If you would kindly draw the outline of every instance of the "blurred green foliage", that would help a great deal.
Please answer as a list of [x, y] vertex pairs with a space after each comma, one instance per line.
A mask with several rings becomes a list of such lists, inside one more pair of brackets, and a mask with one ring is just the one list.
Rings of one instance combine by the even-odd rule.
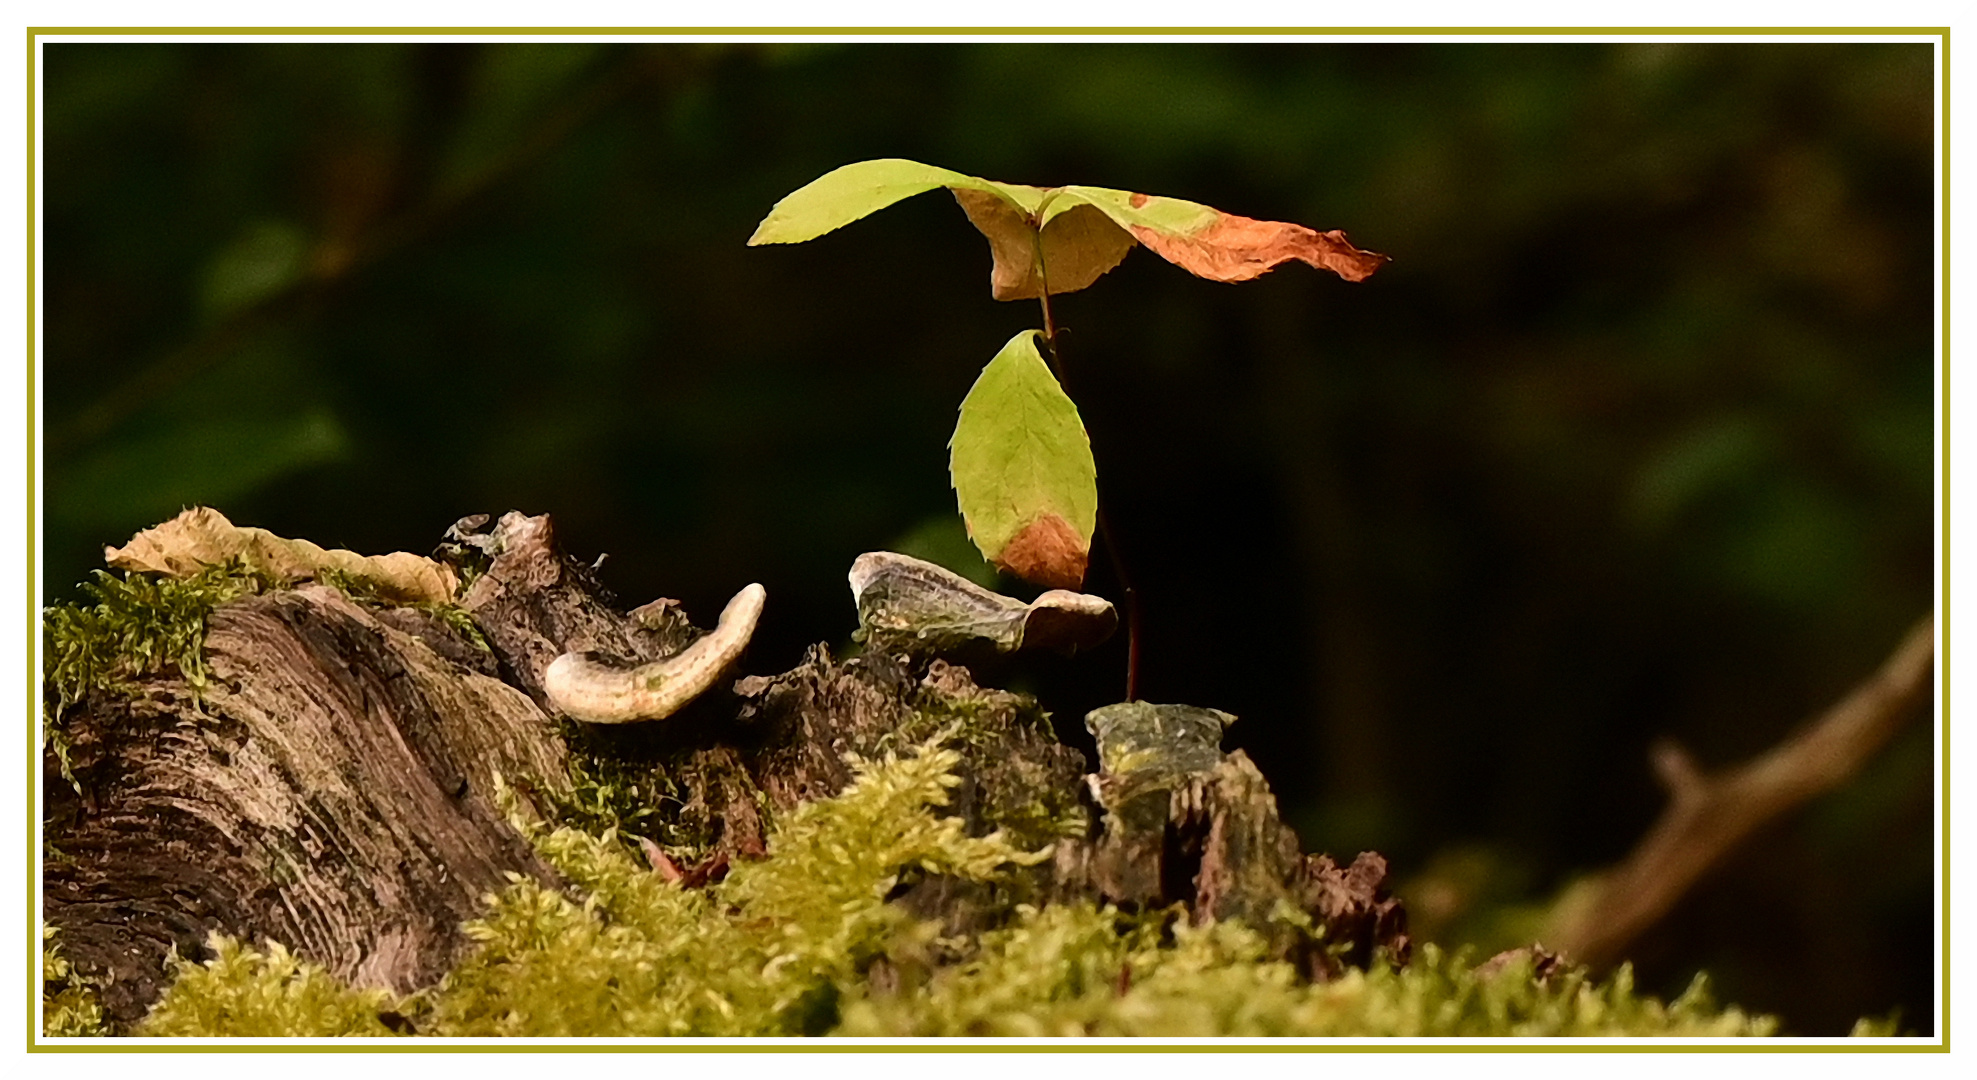
[[[1291, 267], [1234, 290], [1140, 258], [1058, 305], [1072, 390], [1092, 434], [1104, 499], [1145, 604], [1144, 696], [1225, 709], [1313, 848], [1377, 847], [1426, 888], [1451, 864], [1495, 882], [1461, 903], [1529, 905], [1625, 851], [1659, 810], [1643, 748], [1669, 734], [1713, 764], [1754, 755], [1866, 674], [1933, 597], [1933, 76], [1929, 46], [1862, 44], [160, 44], [52, 44], [44, 51], [44, 601], [69, 600], [108, 544], [201, 501], [243, 523], [356, 551], [426, 550], [464, 513], [545, 510], [630, 602], [675, 595], [705, 622], [740, 584], [760, 579], [771, 596], [750, 669], [782, 670], [808, 641], [841, 640], [855, 619], [842, 578], [854, 555], [906, 538], [953, 548], [945, 445], [956, 407], [995, 343], [1035, 323], [1034, 305], [991, 302], [981, 242], [956, 208], [928, 196], [796, 249], [742, 246], [774, 199], [830, 168], [867, 157], [907, 156], [1014, 183], [1091, 183], [1183, 197], [1252, 216], [1338, 229], [1395, 261], [1359, 286]], [[1919, 723], [1858, 783], [1757, 840], [1636, 951], [1643, 987], [1671, 996], [1706, 966], [1729, 998], [1817, 1034], [1900, 1005], [1912, 1026], [1932, 1014], [1931, 742]], [[1077, 740], [1082, 712], [1119, 696], [1123, 642], [1017, 673]], [[1115, 590], [1101, 559], [1089, 587]]]

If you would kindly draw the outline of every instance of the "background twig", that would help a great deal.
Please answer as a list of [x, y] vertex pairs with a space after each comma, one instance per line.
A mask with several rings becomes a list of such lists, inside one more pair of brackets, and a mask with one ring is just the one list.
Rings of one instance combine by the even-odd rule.
[[1650, 751], [1651, 766], [1671, 797], [1665, 812], [1624, 862], [1566, 896], [1552, 914], [1545, 943], [1581, 963], [1604, 967], [1620, 958], [1627, 947], [1671, 909], [1700, 878], [1761, 827], [1853, 776], [1914, 712], [1927, 695], [1934, 658], [1934, 617], [1924, 616], [1877, 671], [1821, 716], [1779, 745], [1746, 764], [1714, 774], [1704, 773], [1681, 747], [1666, 739]]

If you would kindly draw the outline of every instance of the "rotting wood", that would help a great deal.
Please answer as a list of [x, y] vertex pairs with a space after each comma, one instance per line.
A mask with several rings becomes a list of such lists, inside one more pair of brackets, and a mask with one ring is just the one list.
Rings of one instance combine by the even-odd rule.
[[[209, 932], [281, 942], [352, 983], [403, 992], [432, 983], [467, 947], [459, 927], [510, 874], [557, 880], [493, 805], [495, 772], [542, 814], [569, 792], [571, 755], [607, 760], [669, 793], [661, 836], [632, 836], [642, 849], [695, 853], [673, 871], [688, 888], [715, 878], [736, 860], [761, 857], [772, 822], [801, 802], [835, 795], [852, 777], [843, 756], [901, 750], [944, 730], [965, 757], [950, 808], [977, 835], [999, 827], [1032, 849], [1054, 843], [1055, 857], [992, 886], [908, 873], [899, 902], [960, 932], [999, 924], [1014, 904], [1096, 900], [1149, 909], [1185, 904], [1195, 917], [1267, 917], [1284, 902], [1309, 914], [1329, 949], [1280, 926], [1272, 941], [1314, 978], [1383, 950], [1405, 955], [1404, 917], [1385, 887], [1385, 860], [1369, 852], [1347, 867], [1302, 853], [1260, 774], [1244, 755], [1211, 750], [1202, 772], [1164, 792], [1132, 844], [1108, 830], [1080, 752], [1059, 743], [1035, 698], [976, 685], [968, 669], [941, 660], [876, 652], [841, 660], [819, 645], [791, 672], [740, 678], [703, 696], [663, 723], [594, 727], [556, 716], [543, 691], [542, 673], [559, 654], [582, 650], [634, 665], [672, 656], [701, 636], [671, 600], [623, 612], [584, 565], [561, 551], [548, 516], [463, 519], [440, 552], [471, 580], [460, 601], [491, 653], [425, 610], [362, 605], [324, 585], [279, 591], [222, 605], [211, 616], [205, 651], [215, 680], [200, 699], [176, 675], [150, 677], [137, 697], [97, 692], [66, 717], [81, 797], [49, 769], [45, 911], [80, 972], [99, 987], [113, 1022], [129, 1026], [162, 991], [168, 954], [201, 956]], [[1127, 872], [1118, 859], [1127, 847], [1147, 864]]]
[[[119, 1024], [136, 1020], [160, 990], [169, 953], [199, 957], [211, 930], [280, 941], [355, 983], [409, 991], [443, 974], [464, 947], [458, 924], [477, 913], [480, 895], [506, 885], [506, 873], [553, 876], [490, 802], [495, 772], [553, 791], [564, 783], [563, 749], [546, 717], [512, 686], [444, 659], [422, 637], [388, 625], [333, 589], [315, 586], [238, 600], [213, 612], [205, 646], [214, 681], [199, 699], [177, 678], [154, 678], [139, 699], [99, 693], [68, 718], [79, 795], [57, 776], [44, 783], [50, 810], [44, 880], [45, 918], [61, 928], [63, 945]], [[434, 619], [426, 635], [451, 633]]]

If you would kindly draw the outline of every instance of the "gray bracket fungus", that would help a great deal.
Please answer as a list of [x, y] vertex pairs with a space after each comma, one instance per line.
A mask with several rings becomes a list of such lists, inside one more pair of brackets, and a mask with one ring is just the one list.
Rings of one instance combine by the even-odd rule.
[[1098, 596], [1054, 589], [1028, 603], [990, 591], [938, 565], [893, 552], [870, 552], [856, 558], [848, 576], [859, 614], [861, 638], [876, 647], [904, 653], [943, 655], [986, 646], [998, 654], [1030, 649], [1051, 649], [1069, 654], [1101, 644], [1112, 635], [1119, 621], [1112, 603]]

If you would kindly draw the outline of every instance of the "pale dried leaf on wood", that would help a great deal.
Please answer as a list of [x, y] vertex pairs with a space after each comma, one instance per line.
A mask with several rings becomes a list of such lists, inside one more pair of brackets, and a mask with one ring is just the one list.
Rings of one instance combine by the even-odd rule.
[[327, 572], [338, 572], [371, 587], [384, 599], [404, 603], [450, 603], [459, 584], [452, 568], [425, 557], [403, 552], [368, 557], [344, 549], [326, 549], [308, 541], [284, 539], [264, 529], [234, 525], [222, 513], [207, 507], [191, 507], [167, 522], [138, 533], [123, 548], [105, 547], [105, 560], [114, 569], [157, 573], [183, 578], [236, 559], [246, 568], [287, 584], [316, 579]]

